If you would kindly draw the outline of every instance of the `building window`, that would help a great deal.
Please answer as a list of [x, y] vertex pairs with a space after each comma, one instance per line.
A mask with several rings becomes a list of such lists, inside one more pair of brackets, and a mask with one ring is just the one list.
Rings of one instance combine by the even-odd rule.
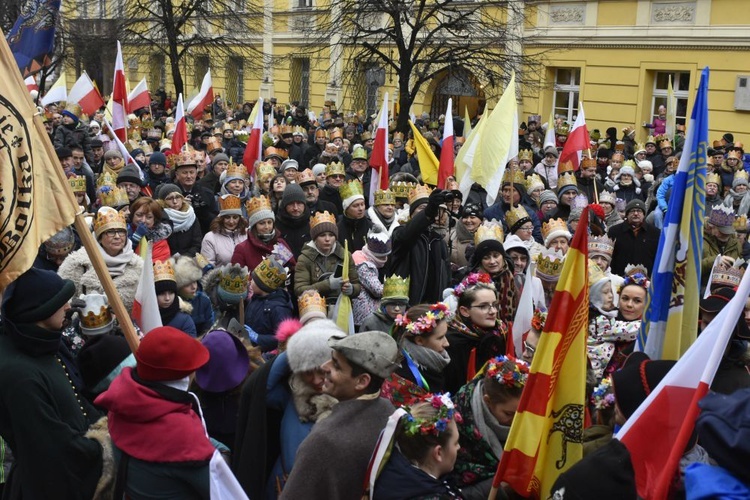
[[229, 57], [226, 69], [226, 96], [225, 103], [229, 106], [233, 106], [240, 102], [244, 99], [244, 60], [240, 57], [233, 56]]
[[669, 79], [671, 76], [674, 93], [677, 101], [676, 112], [676, 120], [677, 124], [686, 124], [687, 107], [690, 85], [690, 72], [656, 72], [654, 76], [654, 84], [651, 107], [651, 121], [658, 116], [658, 109], [660, 105], [667, 106], [667, 99]]
[[193, 84], [195, 88], [200, 89], [202, 83], [205, 76], [208, 71], [209, 67], [209, 57], [204, 55], [199, 55], [194, 57], [194, 73]]
[[309, 97], [310, 73], [310, 58], [295, 58], [291, 60], [290, 77], [290, 102], [298, 101], [301, 107], [308, 107]]
[[81, 18], [89, 18], [88, 9], [89, 0], [80, 0], [78, 4], [78, 8], [80, 15]]
[[581, 68], [555, 68], [555, 81], [553, 89], [554, 95], [553, 109], [555, 115], [561, 117], [569, 123], [572, 123], [576, 117], [579, 104], [580, 86], [580, 80]]
[[149, 87], [154, 93], [156, 88], [157, 89], [165, 87], [166, 74], [165, 57], [163, 54], [154, 54], [150, 56], [149, 65], [149, 82], [148, 80]]
[[128, 78], [130, 81], [134, 81], [138, 79], [139, 58], [137, 56], [131, 57], [128, 61]]
[[105, 18], [107, 14], [106, 9], [106, 0], [99, 0], [98, 3], [98, 13], [97, 17], [100, 18]]
[[296, 8], [309, 8], [313, 7], [313, 0], [294, 0], [294, 4]]

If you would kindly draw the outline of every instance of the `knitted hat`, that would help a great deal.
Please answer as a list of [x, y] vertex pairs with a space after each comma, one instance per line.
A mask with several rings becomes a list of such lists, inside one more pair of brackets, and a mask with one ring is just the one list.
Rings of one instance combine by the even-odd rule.
[[749, 184], [749, 177], [747, 172], [743, 170], [738, 170], [734, 175], [732, 183], [733, 189], [739, 185], [743, 185], [748, 186]]
[[136, 361], [125, 338], [120, 336], [110, 335], [102, 335], [90, 338], [81, 349], [76, 358], [85, 390], [95, 394], [99, 394], [108, 388], [109, 384], [118, 376], [125, 367], [136, 367]]
[[194, 282], [199, 282], [203, 275], [201, 267], [196, 262], [195, 258], [184, 255], [177, 258], [174, 267], [174, 273], [177, 289], [179, 289]]
[[635, 352], [627, 358], [622, 369], [613, 373], [612, 378], [616, 402], [625, 417], [629, 418], [674, 365], [676, 361], [666, 360], [651, 360], [645, 353]]
[[86, 303], [79, 315], [82, 334], [89, 336], [96, 336], [106, 334], [112, 330], [114, 323], [114, 319], [108, 305], [108, 300], [106, 295], [92, 293], [87, 295], [81, 294], [78, 298]]
[[560, 203], [557, 197], [553, 191], [549, 190], [546, 190], [541, 193], [539, 201], [540, 206], [546, 202], [554, 202], [556, 205]]
[[74, 120], [75, 125], [79, 123], [79, 117], [77, 116], [72, 112], [67, 109], [66, 109], [61, 112], [61, 115], [69, 117]]
[[329, 338], [328, 345], [341, 354], [350, 362], [360, 366], [368, 372], [382, 378], [388, 378], [399, 366], [399, 349], [395, 340], [385, 332], [377, 331], [367, 331], [341, 338], [337, 337]]
[[336, 222], [335, 216], [326, 211], [315, 213], [310, 219], [310, 236], [313, 241], [321, 234], [325, 232], [330, 232], [334, 234], [337, 239], [338, 237], [338, 228]]
[[548, 246], [556, 237], [565, 236], [569, 241], [572, 237], [565, 221], [559, 218], [552, 219], [542, 224], [542, 236], [544, 240], [544, 245]]
[[[250, 199], [246, 203], [246, 207], [248, 219], [248, 226], [251, 230], [258, 222], [268, 219], [276, 220], [269, 200], [264, 194]], [[287, 188], [288, 188], [293, 185], [288, 185]]]
[[248, 291], [248, 269], [237, 264], [229, 265], [223, 266], [217, 270], [219, 275], [217, 290], [218, 297], [228, 304], [239, 304], [247, 297]]
[[287, 276], [287, 271], [279, 261], [273, 256], [268, 256], [259, 263], [252, 272], [252, 278], [254, 283], [262, 290], [267, 293], [271, 293], [284, 286]]
[[133, 164], [128, 164], [120, 170], [120, 172], [117, 177], [117, 184], [124, 182], [129, 182], [137, 185], [143, 187], [145, 184], [141, 176], [141, 170], [137, 165]]
[[207, 349], [210, 355], [208, 362], [196, 371], [195, 382], [204, 391], [216, 393], [226, 392], [239, 386], [244, 380], [248, 373], [250, 366], [249, 354], [239, 338], [224, 330], [211, 330], [201, 340], [201, 344]]
[[379, 226], [373, 226], [368, 232], [366, 239], [366, 246], [373, 255], [380, 257], [384, 257], [390, 255], [392, 250], [392, 243], [390, 234]]
[[287, 344], [287, 354], [289, 365], [293, 373], [300, 373], [317, 369], [327, 361], [331, 359], [332, 350], [328, 342], [331, 337], [343, 337], [347, 335], [338, 327], [336, 323], [328, 319], [323, 319], [306, 325], [296, 332], [289, 340]]
[[297, 202], [304, 203], [306, 202], [305, 194], [301, 187], [297, 184], [288, 184], [285, 188], [281, 200], [280, 209], [285, 209], [287, 205], [293, 202]]
[[626, 216], [632, 209], [640, 209], [646, 215], [646, 208], [645, 204], [642, 200], [638, 199], [633, 199], [626, 204], [625, 210]]
[[629, 175], [633, 178], [635, 176], [635, 172], [632, 166], [628, 165], [623, 165], [620, 170], [618, 175], [617, 176], [617, 180], [619, 180], [619, 177], [623, 175]]
[[283, 172], [288, 169], [292, 168], [298, 170], [299, 170], [299, 164], [296, 160], [292, 159], [288, 159], [283, 162], [282, 163], [280, 167], [280, 171]]
[[139, 377], [147, 381], [171, 381], [181, 379], [189, 375], [208, 362], [209, 358], [209, 351], [197, 340], [177, 329], [169, 326], [161, 326], [153, 329], [143, 337], [135, 354], [137, 363], [136, 370]]
[[167, 161], [166, 156], [162, 153], [157, 151], [151, 154], [148, 160], [148, 165], [154, 164], [158, 164], [163, 166], [167, 166]]
[[217, 154], [213, 156], [213, 158], [211, 162], [214, 166], [215, 165], [220, 162], [224, 162], [229, 163], [230, 160], [228, 155], [227, 155], [223, 153], [217, 153]]
[[324, 174], [326, 170], [326, 165], [321, 163], [317, 163], [319, 164], [315, 164], [312, 168], [312, 171], [315, 176], [317, 176], [321, 174]]
[[118, 158], [123, 159], [122, 153], [117, 149], [111, 149], [104, 153], [103, 159], [105, 160], [105, 161], [112, 158]]
[[158, 186], [155, 193], [156, 198], [163, 200], [167, 198], [171, 194], [176, 193], [182, 195], [182, 191], [179, 186], [174, 184], [166, 183]]
[[299, 312], [300, 316], [299, 319], [302, 324], [306, 324], [315, 318], [322, 319], [327, 319], [327, 307], [326, 300], [313, 288], [302, 293], [298, 299]]
[[56, 149], [55, 151], [57, 156], [60, 160], [71, 157], [72, 155], [72, 150], [67, 147], [63, 146], [61, 147]]
[[13, 323], [33, 323], [49, 318], [69, 301], [75, 293], [75, 285], [72, 281], [62, 279], [57, 273], [32, 267], [15, 280], [12, 294], [5, 303], [3, 316]]

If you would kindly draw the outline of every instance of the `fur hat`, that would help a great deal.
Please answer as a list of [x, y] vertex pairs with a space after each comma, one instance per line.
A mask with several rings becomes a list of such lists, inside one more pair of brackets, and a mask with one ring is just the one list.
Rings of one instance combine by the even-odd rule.
[[330, 319], [321, 319], [300, 328], [287, 342], [287, 355], [290, 368], [295, 374], [316, 369], [330, 359], [332, 350], [328, 343], [330, 337], [343, 337], [347, 335]]
[[200, 281], [203, 275], [203, 273], [194, 258], [185, 255], [178, 257], [174, 266], [175, 279], [177, 288], [178, 290], [183, 287], [191, 283]]

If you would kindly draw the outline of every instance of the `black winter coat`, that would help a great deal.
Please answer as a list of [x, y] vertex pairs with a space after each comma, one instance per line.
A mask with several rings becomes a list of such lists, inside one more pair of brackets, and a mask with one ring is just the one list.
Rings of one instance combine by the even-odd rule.
[[174, 231], [167, 239], [168, 244], [171, 251], [172, 255], [177, 254], [193, 257], [200, 252], [203, 236], [197, 217], [192, 226], [186, 231], [178, 232]]
[[659, 230], [648, 224], [644, 224], [636, 235], [631, 226], [626, 222], [611, 227], [608, 232], [609, 237], [615, 240], [613, 256], [610, 266], [612, 274], [624, 276], [625, 268], [628, 264], [643, 264], [647, 268], [649, 276], [651, 276], [659, 242], [660, 234]]
[[299, 218], [295, 219], [290, 216], [284, 211], [281, 210], [276, 214], [275, 227], [279, 237], [284, 239], [292, 251], [295, 259], [299, 259], [299, 257], [305, 244], [311, 240], [310, 236], [309, 223], [310, 214], [306, 212]]
[[71, 126], [61, 125], [55, 130], [53, 143], [56, 149], [63, 147], [71, 148], [75, 146], [79, 146], [83, 148], [84, 153], [87, 163], [93, 161], [91, 145], [91, 140], [86, 127], [79, 124]]
[[346, 240], [348, 243], [348, 250], [352, 253], [363, 248], [366, 243], [366, 237], [369, 230], [372, 226], [372, 222], [366, 217], [359, 219], [351, 219], [345, 215], [338, 221], [338, 241], [343, 245]]
[[336, 211], [335, 215], [338, 216], [343, 214], [343, 209], [341, 197], [339, 192], [336, 188], [326, 185], [320, 190], [319, 199], [330, 203], [335, 206]]

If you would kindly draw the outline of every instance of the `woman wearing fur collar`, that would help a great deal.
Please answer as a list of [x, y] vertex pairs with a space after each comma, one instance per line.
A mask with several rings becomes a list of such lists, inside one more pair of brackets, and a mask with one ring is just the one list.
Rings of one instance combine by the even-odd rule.
[[327, 416], [337, 400], [332, 397], [322, 393], [324, 373], [320, 367], [331, 358], [331, 349], [328, 345], [328, 338], [345, 335], [331, 320], [316, 320], [298, 330], [287, 342], [287, 350], [254, 372], [243, 388], [240, 404], [238, 429], [232, 465], [241, 485], [250, 498], [277, 498], [292, 468], [298, 447], [311, 430], [314, 424]]
[[[98, 212], [94, 224], [94, 231], [100, 252], [126, 309], [131, 311], [137, 286], [141, 276], [143, 261], [139, 256], [135, 254], [127, 236], [127, 227], [124, 217], [111, 207], [101, 207]], [[73, 281], [76, 287], [76, 296], [82, 293], [105, 293], [85, 248], [81, 248], [68, 256], [58, 270], [58, 274], [65, 279], [69, 279]]]
[[368, 208], [366, 213], [367, 217], [371, 222], [374, 227], [378, 227], [387, 233], [392, 234], [395, 228], [399, 226], [398, 218], [396, 216], [396, 198], [392, 191], [388, 190], [377, 190], [375, 194], [375, 200], [374, 205]]

